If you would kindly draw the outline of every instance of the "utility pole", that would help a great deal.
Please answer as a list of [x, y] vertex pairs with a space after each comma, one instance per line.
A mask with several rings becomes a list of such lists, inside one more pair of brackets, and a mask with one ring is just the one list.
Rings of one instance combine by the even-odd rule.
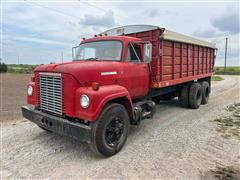
[[18, 66], [19, 64], [19, 54], [18, 56]]
[[227, 50], [228, 38], [226, 38], [225, 47], [225, 57], [224, 70], [226, 73], [226, 68], [227, 54]]
[[63, 64], [63, 52], [61, 51], [62, 62]]

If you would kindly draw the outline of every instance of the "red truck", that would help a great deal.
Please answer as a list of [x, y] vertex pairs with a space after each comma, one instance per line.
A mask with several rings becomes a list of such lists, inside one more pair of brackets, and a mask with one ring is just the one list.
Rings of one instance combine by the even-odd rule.
[[68, 136], [81, 141], [89, 143], [92, 148], [95, 152], [104, 156], [110, 156], [115, 154], [120, 151], [127, 139], [130, 125], [138, 125], [143, 120], [147, 118], [151, 118], [155, 112], [155, 104], [163, 100], [169, 100], [178, 97], [179, 102], [183, 107], [196, 109], [202, 104], [207, 104], [211, 90], [211, 83], [210, 79], [213, 74], [213, 70], [216, 52], [216, 48], [214, 44], [177, 33], [156, 26], [142, 25], [130, 25], [111, 29], [97, 35], [92, 38], [82, 40], [79, 46], [73, 48], [73, 61], [60, 64], [51, 64], [38, 66], [34, 71], [34, 75], [28, 85], [27, 92], [27, 102], [35, 107], [32, 108], [23, 105], [22, 110], [23, 117], [35, 123], [44, 130], [49, 131]]

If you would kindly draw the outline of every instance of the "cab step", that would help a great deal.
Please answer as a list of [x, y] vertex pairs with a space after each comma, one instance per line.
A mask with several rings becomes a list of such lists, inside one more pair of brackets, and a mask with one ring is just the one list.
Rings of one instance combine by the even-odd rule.
[[149, 119], [153, 117], [153, 116], [156, 111], [156, 106], [154, 102], [155, 101], [147, 100], [143, 100], [145, 101], [141, 101], [133, 104], [134, 106], [134, 108], [135, 118], [133, 119], [131, 124], [135, 125], [139, 125], [141, 121], [145, 119]]

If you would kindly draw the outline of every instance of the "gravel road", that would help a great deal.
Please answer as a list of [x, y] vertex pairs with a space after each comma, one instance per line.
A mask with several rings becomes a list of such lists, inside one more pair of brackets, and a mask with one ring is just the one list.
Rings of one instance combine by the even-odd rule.
[[225, 109], [227, 105], [240, 101], [240, 77], [228, 76], [224, 76], [225, 80], [213, 83], [211, 98], [208, 104], [202, 106], [197, 110], [185, 109], [180, 107], [177, 101], [165, 102], [157, 106], [157, 112], [153, 119], [146, 120], [139, 126], [132, 127], [129, 137], [124, 147], [121, 152], [114, 156], [106, 159], [96, 157], [86, 144], [79, 143], [68, 138], [45, 132], [32, 123], [18, 119], [22, 122], [14, 125], [2, 126], [1, 164], [1, 174], [3, 179], [22, 178], [72, 179], [101, 178], [118, 178], [125, 179], [130, 178], [134, 179], [139, 178], [188, 179], [201, 179], [207, 171], [216, 167], [217, 163], [228, 166], [240, 167], [240, 141], [234, 138], [224, 139], [215, 129], [215, 124], [210, 121], [227, 113]]

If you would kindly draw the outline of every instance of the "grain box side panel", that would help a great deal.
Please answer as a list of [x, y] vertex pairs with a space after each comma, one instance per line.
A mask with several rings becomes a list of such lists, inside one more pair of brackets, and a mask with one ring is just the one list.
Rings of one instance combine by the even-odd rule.
[[162, 79], [160, 80], [163, 82], [168, 82], [176, 80], [179, 81], [179, 79], [184, 78], [205, 75], [213, 72], [214, 60], [214, 49], [212, 48], [204, 47], [197, 45], [190, 44], [170, 41], [164, 40], [162, 40], [162, 57], [161, 61], [162, 67], [161, 66], [162, 71], [160, 71]]

